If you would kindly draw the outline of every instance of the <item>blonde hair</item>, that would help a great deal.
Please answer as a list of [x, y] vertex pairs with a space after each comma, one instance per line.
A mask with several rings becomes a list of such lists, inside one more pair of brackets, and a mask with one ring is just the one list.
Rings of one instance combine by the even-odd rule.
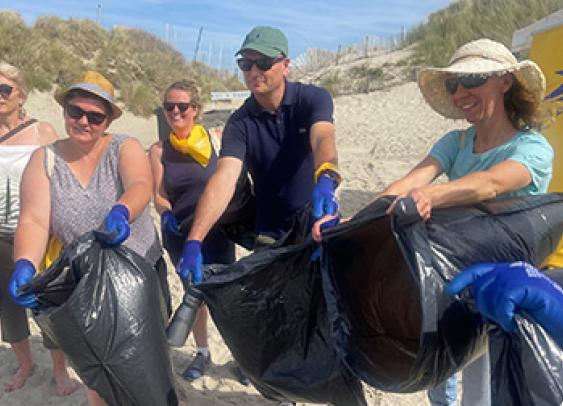
[[0, 75], [14, 82], [16, 85], [24, 101], [27, 100], [28, 90], [23, 77], [21, 71], [12, 65], [5, 62], [0, 62]]
[[163, 102], [166, 101], [167, 94], [172, 90], [179, 90], [184, 91], [190, 94], [191, 101], [189, 102], [200, 108], [202, 107], [198, 89], [196, 82], [192, 80], [183, 79], [179, 81], [172, 83], [165, 91], [163, 95]]

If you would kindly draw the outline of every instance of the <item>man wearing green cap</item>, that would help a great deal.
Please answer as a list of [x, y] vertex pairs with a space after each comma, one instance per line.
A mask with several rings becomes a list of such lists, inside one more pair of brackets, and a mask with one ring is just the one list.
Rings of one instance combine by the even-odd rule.
[[327, 91], [318, 87], [286, 80], [289, 63], [287, 37], [278, 29], [260, 25], [249, 32], [236, 55], [241, 55], [237, 62], [251, 95], [239, 109], [230, 117], [223, 132], [221, 154], [216, 171], [208, 182], [196, 209], [195, 217], [176, 270], [183, 279], [192, 275], [192, 280], [201, 280], [201, 242], [225, 210], [234, 193], [237, 180], [243, 167], [247, 167], [253, 181], [256, 200], [256, 233], [273, 242], [290, 230], [295, 215], [311, 201], [314, 216], [318, 218], [339, 211], [334, 192], [341, 179], [337, 171], [337, 156], [335, 142], [332, 98]]

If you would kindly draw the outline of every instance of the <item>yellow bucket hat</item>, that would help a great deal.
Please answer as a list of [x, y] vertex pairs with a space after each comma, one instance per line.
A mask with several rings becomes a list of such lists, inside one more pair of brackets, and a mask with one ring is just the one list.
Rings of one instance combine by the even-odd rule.
[[77, 89], [90, 93], [108, 102], [112, 109], [112, 120], [117, 118], [122, 115], [122, 111], [116, 104], [114, 93], [114, 88], [111, 82], [101, 74], [95, 71], [87, 71], [82, 73], [77, 81], [69, 86], [66, 90], [55, 94], [55, 99], [60, 105], [64, 107], [64, 100], [68, 92], [72, 90]]
[[441, 68], [426, 68], [419, 73], [418, 80], [419, 87], [425, 99], [432, 108], [440, 114], [448, 118], [463, 119], [464, 115], [461, 110], [454, 106], [451, 96], [446, 92], [445, 81], [449, 74], [481, 74], [485, 75], [492, 74], [502, 75], [506, 73], [512, 73], [515, 79], [533, 98], [533, 102], [536, 108], [541, 104], [545, 90], [546, 83], [544, 74], [535, 62], [528, 60], [518, 62], [512, 53], [501, 43], [488, 39], [479, 39], [468, 43], [462, 46], [454, 53], [449, 62], [448, 66]]

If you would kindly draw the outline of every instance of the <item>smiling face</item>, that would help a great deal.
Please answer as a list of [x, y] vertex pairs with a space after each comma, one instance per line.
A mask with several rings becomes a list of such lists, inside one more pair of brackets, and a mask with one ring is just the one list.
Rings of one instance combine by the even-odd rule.
[[[193, 127], [196, 118], [200, 112], [200, 107], [192, 103], [192, 98], [190, 92], [184, 90], [172, 88], [166, 94], [164, 100], [165, 109], [164, 109], [167, 122], [177, 136], [181, 136], [189, 133]], [[168, 103], [172, 108], [169, 112], [166, 106]], [[183, 111], [182, 110], [185, 105], [189, 105], [189, 107]]]
[[15, 82], [0, 74], [0, 85], [6, 85], [12, 87], [11, 93], [8, 95], [0, 93], [0, 115], [7, 116], [19, 112], [20, 107], [23, 103], [24, 99], [16, 83]]
[[[281, 61], [274, 63], [271, 68], [265, 71], [260, 70], [254, 63], [249, 71], [243, 71], [244, 80], [247, 87], [253, 94], [266, 96], [283, 87], [284, 79], [288, 73], [289, 60], [286, 58]], [[251, 50], [242, 52], [242, 57], [254, 60], [265, 58], [265, 55]]]
[[466, 120], [473, 124], [482, 124], [488, 121], [497, 119], [500, 115], [505, 114], [504, 97], [505, 93], [509, 90], [513, 82], [513, 77], [509, 75], [491, 76], [483, 85], [468, 89], [464, 87], [460, 84], [451, 96], [454, 105], [461, 110]]
[[86, 114], [78, 118], [72, 118], [69, 114], [68, 109], [65, 108], [64, 114], [65, 124], [65, 129], [70, 138], [76, 141], [86, 143], [95, 141], [101, 137], [109, 126], [111, 122], [109, 115], [111, 112], [107, 111], [104, 102], [94, 97], [75, 96], [66, 101], [70, 104], [87, 113], [97, 113], [107, 116], [100, 124], [90, 123]]

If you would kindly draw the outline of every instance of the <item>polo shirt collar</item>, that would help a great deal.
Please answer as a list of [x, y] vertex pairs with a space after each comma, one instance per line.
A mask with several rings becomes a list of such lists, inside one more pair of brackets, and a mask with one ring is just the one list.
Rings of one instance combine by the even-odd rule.
[[[296, 89], [297, 85], [295, 82], [291, 82], [284, 78], [285, 82], [285, 86], [284, 95], [282, 99], [281, 105], [286, 106], [293, 105], [296, 101]], [[254, 95], [250, 95], [249, 102], [247, 106], [249, 112], [253, 115], [257, 116], [262, 113], [267, 112], [255, 99]]]

